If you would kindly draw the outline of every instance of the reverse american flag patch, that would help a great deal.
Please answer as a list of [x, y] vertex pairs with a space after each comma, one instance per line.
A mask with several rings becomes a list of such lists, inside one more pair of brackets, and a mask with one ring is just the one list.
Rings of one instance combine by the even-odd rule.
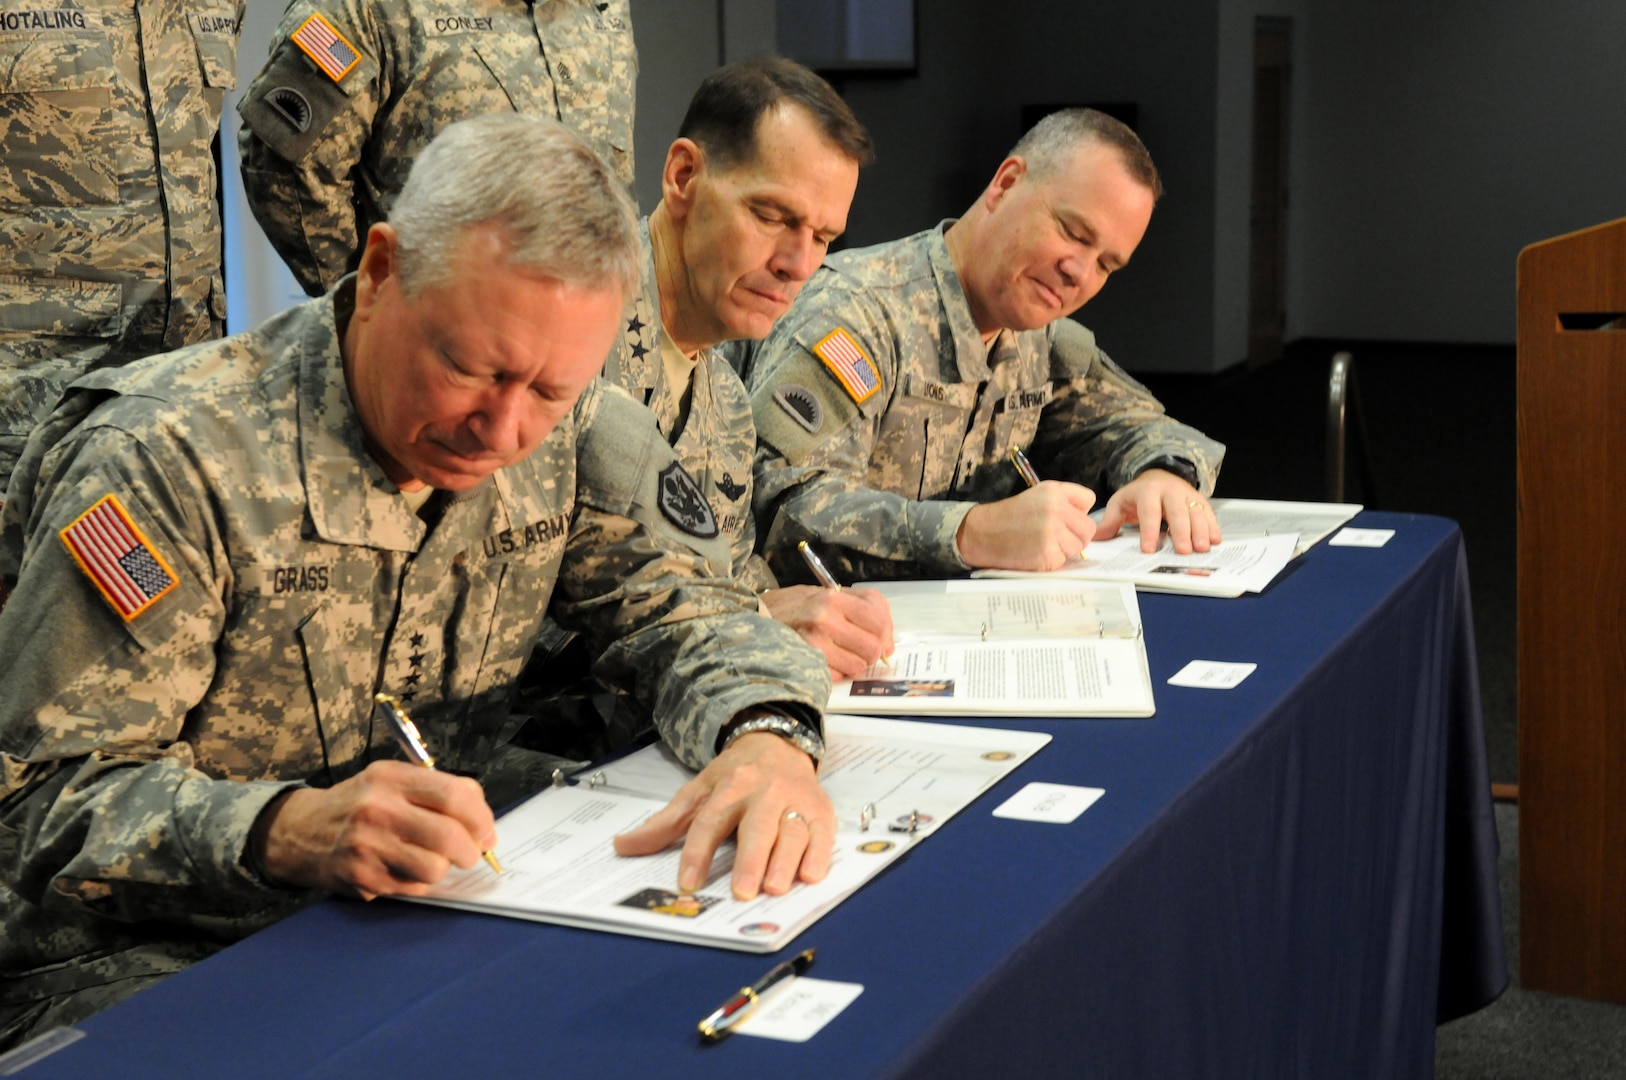
[[872, 362], [855, 340], [844, 328], [838, 327], [813, 346], [813, 351], [838, 380], [852, 399], [858, 403], [864, 402], [879, 389], [880, 381], [878, 373]]
[[359, 51], [344, 38], [320, 13], [311, 15], [291, 36], [291, 40], [320, 68], [335, 82], [339, 82], [356, 64], [360, 58]]
[[108, 494], [59, 533], [67, 550], [109, 603], [125, 621], [130, 622], [178, 584], [175, 574], [130, 518], [115, 495]]

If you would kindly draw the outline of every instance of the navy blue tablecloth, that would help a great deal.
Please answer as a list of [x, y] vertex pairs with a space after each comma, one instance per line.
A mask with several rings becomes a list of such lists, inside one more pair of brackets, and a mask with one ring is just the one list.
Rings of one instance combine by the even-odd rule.
[[[1496, 842], [1489, 798], [1461, 533], [1441, 518], [1366, 513], [1355, 523], [1396, 532], [1383, 549], [1315, 547], [1261, 595], [1232, 600], [1141, 595], [1157, 712], [1148, 720], [974, 721], [1052, 733], [1052, 744], [794, 943], [819, 949], [814, 976], [864, 984], [865, 993], [807, 1044], [738, 1037], [704, 1048], [693, 1026], [714, 1004], [773, 964], [774, 959], [388, 902], [320, 904], [80, 1025], [87, 1036], [21, 1076], [220, 1077], [835, 1077], [1432, 1077], [1434, 1025], [1490, 1002], [1506, 985], [1496, 881]], [[1032, 780], [1103, 787], [1107, 795], [1065, 827], [993, 818], [989, 811]], [[1258, 670], [1230, 692], [1170, 687], [1165, 680], [1192, 659], [1257, 662]]]

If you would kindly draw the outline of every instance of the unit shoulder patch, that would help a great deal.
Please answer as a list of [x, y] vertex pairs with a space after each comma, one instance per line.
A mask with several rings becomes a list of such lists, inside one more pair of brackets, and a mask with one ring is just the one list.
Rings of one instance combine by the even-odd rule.
[[787, 383], [773, 390], [772, 395], [775, 402], [796, 422], [810, 433], [816, 434], [822, 427], [824, 422], [824, 409], [817, 397], [807, 388], [800, 385]]
[[361, 57], [359, 50], [340, 34], [326, 18], [319, 13], [313, 13], [289, 38], [326, 74], [337, 84], [355, 67]]
[[658, 501], [662, 514], [677, 527], [687, 533], [702, 539], [715, 538], [718, 534], [718, 525], [710, 507], [699, 487], [679, 463], [674, 462], [658, 474]]
[[875, 365], [851, 334], [844, 327], [837, 327], [813, 346], [812, 351], [835, 377], [855, 403], [863, 403], [880, 388], [880, 378]]
[[125, 622], [130, 622], [175, 588], [179, 581], [176, 574], [131, 519], [116, 495], [109, 493], [59, 533], [69, 553], [105, 599]]

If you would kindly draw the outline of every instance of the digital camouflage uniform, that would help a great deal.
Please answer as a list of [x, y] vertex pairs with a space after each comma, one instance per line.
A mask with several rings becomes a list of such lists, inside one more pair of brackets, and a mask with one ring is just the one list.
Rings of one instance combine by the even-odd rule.
[[886, 244], [832, 255], [749, 361], [748, 377], [758, 436], [754, 508], [765, 554], [781, 581], [810, 581], [795, 548], [800, 539], [820, 544], [841, 575], [872, 579], [966, 571], [954, 542], [958, 527], [971, 506], [1017, 495], [1025, 486], [1008, 458], [1012, 446], [1024, 449], [1041, 477], [1070, 480], [1091, 487], [1101, 499], [1154, 464], [1180, 474], [1210, 494], [1224, 447], [1166, 416], [1157, 400], [1098, 349], [1089, 331], [1066, 317], [1034, 331], [1003, 331], [985, 348], [943, 239], [947, 221], [933, 230]]
[[[308, 294], [321, 294], [355, 266], [369, 226], [385, 219], [418, 153], [445, 127], [460, 119], [508, 110], [559, 119], [598, 152], [625, 183], [632, 184], [634, 100], [637, 64], [628, 0], [293, 0], [278, 29], [278, 42], [238, 107], [244, 122], [238, 137], [245, 194], [262, 228]], [[314, 16], [319, 17], [303, 40], [321, 39], [322, 21], [341, 39], [318, 63], [292, 38]]]
[[[823, 658], [787, 628], [758, 615], [754, 596], [732, 580], [729, 551], [710, 517], [642, 407], [598, 381], [537, 452], [469, 493], [431, 498], [426, 525], [368, 455], [346, 389], [338, 343], [354, 284], [343, 283], [337, 294], [301, 305], [248, 334], [84, 378], [27, 445], [0, 538], [9, 577], [22, 570], [0, 624], [7, 675], [0, 716], [0, 1026], [22, 1002], [174, 970], [287, 913], [308, 894], [269, 885], [245, 858], [251, 823], [272, 798], [293, 784], [327, 785], [357, 773], [371, 758], [398, 756], [384, 726], [372, 724], [371, 694], [385, 689], [405, 701], [443, 767], [477, 773], [501, 740], [508, 695], [547, 612], [591, 643], [598, 676], [630, 689], [683, 761], [700, 768], [711, 759], [721, 725], [758, 703], [815, 724], [830, 688]], [[127, 600], [129, 587], [77, 563], [68, 550], [81, 516], [111, 494], [139, 536], [120, 562], [148, 597], [128, 619], [105, 596]]]
[[[764, 560], [754, 553], [755, 532], [751, 516], [750, 479], [756, 441], [748, 397], [739, 376], [717, 349], [707, 347], [699, 352], [690, 385], [691, 395], [686, 413], [682, 408], [683, 387], [672, 387], [661, 354], [662, 326], [653, 252], [647, 217], [640, 226], [643, 255], [641, 282], [633, 312], [607, 360], [603, 377], [649, 408], [659, 430], [707, 498], [724, 539], [731, 545], [733, 574], [755, 594], [777, 585]], [[648, 717], [619, 695], [602, 692], [588, 680], [568, 679], [570, 662], [550, 673], [539, 670], [553, 654], [566, 661], [582, 656], [581, 647], [570, 642], [570, 635], [551, 620], [543, 633], [537, 658], [526, 676], [525, 713], [536, 718], [523, 735], [528, 745], [569, 758], [591, 759], [627, 744], [649, 725]]]
[[733, 570], [757, 593], [777, 584], [760, 557], [754, 556], [755, 531], [750, 511], [751, 470], [756, 440], [750, 402], [740, 377], [717, 348], [704, 348], [699, 352], [691, 384], [692, 394], [686, 417], [679, 417], [683, 388], [670, 386], [659, 349], [663, 328], [647, 217], [640, 226], [644, 255], [641, 286], [631, 318], [606, 363], [604, 377], [646, 405], [687, 471], [700, 483], [733, 550]]
[[212, 145], [226, 92], [235, 85], [235, 54], [245, 0], [65, 0], [39, 5], [0, 0], [0, 251], [5, 252], [0, 274], [0, 497], [30, 428], [48, 413], [62, 390], [79, 373], [220, 336], [225, 312]]

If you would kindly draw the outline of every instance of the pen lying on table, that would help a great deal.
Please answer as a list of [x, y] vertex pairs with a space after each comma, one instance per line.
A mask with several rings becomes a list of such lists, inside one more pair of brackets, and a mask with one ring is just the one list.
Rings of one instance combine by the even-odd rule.
[[[425, 768], [434, 769], [434, 758], [429, 753], [416, 726], [406, 714], [393, 696], [385, 693], [377, 693], [374, 697], [375, 705], [384, 713], [399, 744], [410, 760], [415, 764]], [[502, 874], [502, 867], [491, 850], [482, 851], [482, 857], [498, 875]]]
[[777, 965], [755, 982], [740, 991], [698, 1024], [698, 1030], [707, 1041], [716, 1042], [726, 1037], [734, 1027], [754, 1011], [762, 996], [771, 988], [787, 978], [801, 975], [813, 964], [815, 949], [807, 949], [790, 959]]

